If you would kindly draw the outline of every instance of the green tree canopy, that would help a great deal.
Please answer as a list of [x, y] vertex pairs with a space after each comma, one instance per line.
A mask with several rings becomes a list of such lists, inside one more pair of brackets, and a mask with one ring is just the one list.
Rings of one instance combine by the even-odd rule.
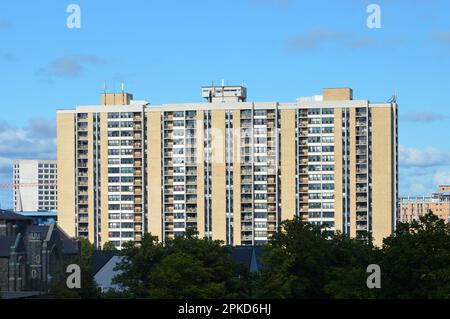
[[199, 239], [194, 232], [188, 231], [185, 237], [178, 237], [163, 244], [158, 242], [156, 238], [148, 234], [144, 236], [141, 246], [137, 247], [132, 243], [128, 243], [121, 253], [124, 259], [117, 267], [121, 272], [113, 281], [118, 284], [128, 288], [128, 293], [137, 298], [167, 298], [171, 299], [186, 298], [216, 298], [247, 297], [250, 286], [248, 282], [249, 275], [243, 266], [233, 263], [230, 257], [230, 250], [219, 241], [212, 241], [205, 239]]
[[372, 245], [350, 238], [341, 234], [334, 234], [330, 236], [329, 232], [324, 232], [320, 227], [307, 223], [297, 218], [282, 223], [282, 230], [273, 237], [269, 245], [264, 248], [263, 259], [263, 269], [256, 283], [256, 297], [263, 298], [343, 298], [362, 297], [368, 295], [366, 284], [366, 268], [373, 256]]
[[382, 282], [381, 297], [390, 298], [412, 299], [417, 298], [450, 298], [450, 225], [430, 212], [426, 216], [420, 217], [419, 221], [414, 221], [410, 224], [399, 224], [394, 235], [384, 240], [380, 264], [382, 273]]
[[106, 242], [103, 246], [103, 249], [101, 250], [111, 251], [115, 251], [117, 250], [116, 246], [111, 242], [110, 241]]

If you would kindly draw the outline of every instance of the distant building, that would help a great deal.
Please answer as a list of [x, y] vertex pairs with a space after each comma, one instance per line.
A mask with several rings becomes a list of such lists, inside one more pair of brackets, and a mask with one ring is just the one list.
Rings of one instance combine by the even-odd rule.
[[14, 211], [17, 212], [33, 212], [56, 211], [57, 207], [57, 164], [55, 160], [17, 160], [13, 162]]
[[442, 185], [437, 192], [428, 197], [406, 197], [400, 198], [399, 203], [399, 208], [400, 222], [408, 223], [414, 220], [418, 220], [420, 216], [423, 216], [431, 210], [437, 216], [446, 221], [450, 221], [450, 186], [446, 185]]
[[79, 246], [77, 241], [68, 237], [55, 223], [47, 226], [42, 226], [36, 225], [34, 219], [17, 214], [0, 210], [0, 292], [18, 292], [43, 291], [49, 288], [55, 281], [60, 280], [65, 273], [64, 265], [66, 261], [79, 254]]

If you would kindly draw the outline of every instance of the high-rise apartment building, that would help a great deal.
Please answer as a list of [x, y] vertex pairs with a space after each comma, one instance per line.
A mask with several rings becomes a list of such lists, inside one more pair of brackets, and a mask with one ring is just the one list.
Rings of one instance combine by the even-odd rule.
[[363, 240], [371, 232], [377, 244], [395, 228], [397, 200], [397, 108], [396, 102], [372, 103], [366, 100], [353, 100], [352, 89], [325, 89], [323, 95], [300, 99], [290, 103], [268, 102], [247, 102], [246, 88], [239, 86], [202, 87], [202, 95], [208, 102], [202, 103], [152, 105], [145, 101], [137, 101], [128, 93], [103, 93], [101, 105], [79, 106], [73, 110], [60, 110], [57, 115], [58, 147], [59, 223], [71, 236], [85, 236], [99, 245], [109, 241], [119, 247], [128, 240], [140, 241], [144, 233], [149, 232], [163, 240], [183, 235], [188, 228], [195, 228], [200, 235], [234, 245], [256, 245], [265, 243], [279, 228], [280, 223], [297, 215], [313, 223], [325, 225], [329, 230], [338, 230]]
[[56, 160], [15, 160], [13, 163], [13, 199], [15, 212], [36, 212], [53, 211], [57, 209], [57, 165]]
[[442, 185], [438, 187], [438, 192], [434, 193], [430, 196], [416, 197], [403, 197], [399, 199], [399, 205], [398, 209], [400, 222], [409, 223], [428, 213], [429, 211], [446, 221], [450, 221], [450, 186], [446, 185]]

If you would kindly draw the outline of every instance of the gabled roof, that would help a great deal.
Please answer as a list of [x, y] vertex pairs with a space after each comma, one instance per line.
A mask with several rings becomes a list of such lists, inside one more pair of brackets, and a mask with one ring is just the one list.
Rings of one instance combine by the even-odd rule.
[[95, 250], [91, 258], [90, 265], [92, 275], [93, 275], [97, 274], [100, 269], [102, 269], [105, 264], [113, 257], [118, 255], [118, 251], [105, 251]]
[[262, 246], [233, 246], [235, 247], [230, 247], [231, 251], [231, 258], [235, 263], [239, 263], [244, 265], [250, 272], [259, 272], [262, 268], [261, 258], [262, 252]]
[[27, 217], [12, 212], [1, 210], [0, 211], [0, 220], [6, 220], [29, 221], [35, 221], [31, 218]]

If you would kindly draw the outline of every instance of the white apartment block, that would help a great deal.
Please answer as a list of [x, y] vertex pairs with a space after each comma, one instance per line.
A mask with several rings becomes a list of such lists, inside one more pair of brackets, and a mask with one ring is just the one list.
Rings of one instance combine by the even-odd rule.
[[14, 212], [39, 212], [57, 210], [57, 165], [56, 160], [15, 160], [13, 163], [13, 191]]

